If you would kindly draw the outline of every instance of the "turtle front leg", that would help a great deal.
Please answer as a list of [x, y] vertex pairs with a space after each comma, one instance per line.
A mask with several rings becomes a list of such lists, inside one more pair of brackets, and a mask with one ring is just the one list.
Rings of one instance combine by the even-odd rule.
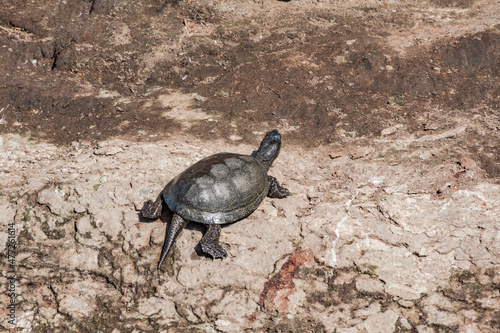
[[268, 196], [272, 198], [284, 198], [292, 194], [291, 193], [287, 188], [281, 187], [276, 178], [272, 176], [268, 176], [268, 179], [270, 183], [269, 189]]
[[174, 214], [170, 223], [166, 229], [166, 234], [160, 258], [157, 268], [159, 270], [164, 260], [167, 256], [171, 248], [177, 237], [188, 222], [180, 216], [176, 214]]
[[224, 258], [227, 256], [227, 252], [223, 249], [219, 242], [219, 239], [221, 231], [221, 226], [217, 224], [208, 224], [207, 229], [205, 233], [200, 242], [201, 247], [203, 252], [210, 255], [213, 259], [220, 258]]

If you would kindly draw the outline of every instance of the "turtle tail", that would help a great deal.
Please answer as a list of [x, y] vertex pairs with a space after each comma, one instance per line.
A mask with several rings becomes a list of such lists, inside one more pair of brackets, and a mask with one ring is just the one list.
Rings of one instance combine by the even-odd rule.
[[161, 254], [157, 269], [159, 269], [170, 251], [171, 248], [177, 237], [180, 233], [187, 223], [187, 221], [183, 219], [180, 215], [174, 214], [170, 223], [166, 229], [166, 234]]

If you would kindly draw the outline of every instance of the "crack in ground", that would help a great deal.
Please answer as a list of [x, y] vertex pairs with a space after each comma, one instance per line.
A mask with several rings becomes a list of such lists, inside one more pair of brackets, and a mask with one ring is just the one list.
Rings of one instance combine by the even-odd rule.
[[57, 312], [60, 313], [60, 305], [59, 301], [57, 297], [57, 293], [51, 284], [48, 287], [52, 294], [54, 298], [57, 308]]
[[391, 222], [392, 222], [392, 224], [404, 230], [404, 229], [399, 222], [394, 219], [388, 212], [383, 209], [383, 208], [380, 204], [376, 206], [378, 207], [377, 208], [380, 213], [381, 213], [384, 218]]

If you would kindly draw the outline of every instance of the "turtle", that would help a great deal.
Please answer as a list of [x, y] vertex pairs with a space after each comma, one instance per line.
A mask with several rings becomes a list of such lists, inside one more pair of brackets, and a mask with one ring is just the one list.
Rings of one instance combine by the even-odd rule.
[[165, 238], [157, 268], [159, 269], [164, 261], [177, 237], [189, 221], [200, 223], [206, 225], [206, 230], [200, 241], [202, 251], [214, 259], [227, 257], [227, 253], [219, 243], [221, 225], [237, 222], [247, 217], [257, 209], [265, 197], [278, 198], [284, 198], [291, 195], [290, 191], [280, 185], [275, 177], [268, 175], [268, 171], [274, 161], [278, 157], [281, 146], [281, 134], [275, 129], [267, 132], [258, 149], [247, 155], [232, 153], [219, 153], [203, 158], [189, 167], [171, 180], [158, 195], [155, 201], [149, 200], [145, 202], [140, 212], [143, 217], [149, 219], [157, 219], [165, 208], [173, 212], [172, 218], [166, 229]]

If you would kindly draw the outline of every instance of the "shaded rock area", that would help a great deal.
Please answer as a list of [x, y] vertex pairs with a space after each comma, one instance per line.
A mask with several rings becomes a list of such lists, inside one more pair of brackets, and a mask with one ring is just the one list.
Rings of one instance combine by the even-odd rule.
[[[487, 0], [377, 1], [256, 1], [96, 0], [88, 1], [0, 0], [0, 286], [0, 329], [21, 332], [364, 332], [500, 332], [500, 2]], [[201, 253], [198, 245], [205, 227], [189, 222], [160, 271], [156, 268], [170, 214], [166, 212], [156, 221], [145, 221], [138, 212], [146, 200], [153, 199], [169, 180], [199, 159], [218, 152], [252, 153], [266, 132], [276, 127], [283, 135], [282, 152], [269, 172], [294, 194], [282, 200], [268, 198], [248, 219], [222, 227], [221, 243], [229, 255], [225, 260], [212, 260]]]

